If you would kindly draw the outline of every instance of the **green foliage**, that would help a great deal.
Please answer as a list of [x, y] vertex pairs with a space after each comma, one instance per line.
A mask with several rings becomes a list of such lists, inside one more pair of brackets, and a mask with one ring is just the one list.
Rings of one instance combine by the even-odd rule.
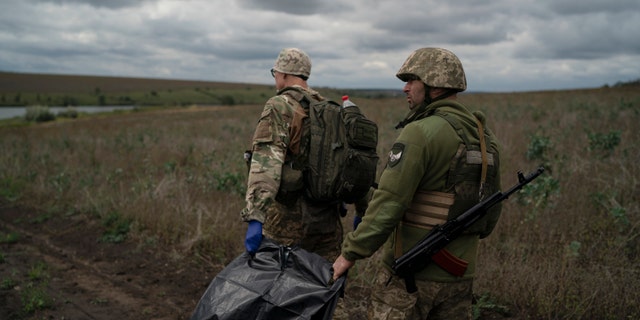
[[15, 243], [19, 240], [19, 236], [17, 233], [11, 232], [9, 233], [0, 233], [0, 244], [10, 244]]
[[22, 311], [28, 314], [40, 310], [52, 307], [54, 301], [47, 292], [48, 280], [49, 279], [48, 266], [43, 262], [38, 262], [29, 270], [27, 276], [29, 280], [27, 283], [22, 285], [23, 288], [20, 294], [22, 305]]
[[0, 178], [0, 198], [6, 199], [7, 201], [12, 202], [16, 201], [19, 198], [24, 187], [24, 182], [20, 180], [17, 180], [11, 177], [6, 177], [4, 178]]
[[29, 220], [30, 223], [35, 224], [39, 224], [43, 223], [52, 218], [52, 214], [50, 213], [44, 213], [36, 215], [34, 218], [33, 218]]
[[568, 245], [567, 246], [565, 252], [565, 256], [568, 258], [578, 258], [580, 255], [580, 250], [582, 246], [582, 243], [574, 240]]
[[21, 315], [26, 319], [28, 315], [36, 311], [53, 307], [54, 299], [48, 293], [47, 289], [50, 276], [48, 272], [48, 267], [45, 262], [40, 261], [31, 267], [27, 273], [25, 281], [20, 281], [19, 278], [21, 278], [16, 270], [12, 270], [11, 274], [1, 280], [0, 285], [0, 290], [11, 290], [16, 288], [19, 293], [21, 304]]
[[33, 281], [38, 280], [43, 280], [48, 278], [48, 266], [43, 262], [38, 262], [36, 265], [32, 266], [28, 273], [28, 278]]
[[483, 313], [499, 314], [505, 317], [510, 317], [511, 313], [508, 307], [500, 304], [493, 299], [490, 295], [485, 293], [479, 297], [474, 297], [474, 303], [472, 306], [472, 319], [483, 319]]
[[615, 225], [618, 229], [621, 234], [631, 227], [631, 223], [626, 209], [622, 206], [616, 198], [618, 197], [618, 192], [614, 191], [605, 191], [603, 192], [598, 192], [592, 195], [592, 198], [596, 205], [596, 207], [604, 209], [608, 216], [612, 218]]
[[107, 305], [109, 301], [108, 299], [100, 298], [95, 298], [90, 301], [90, 304], [95, 305]]
[[46, 282], [42, 283], [29, 283], [25, 286], [21, 292], [22, 310], [27, 314], [35, 312], [35, 311], [50, 308], [52, 307], [54, 301], [52, 297], [47, 294], [46, 289]]
[[220, 97], [220, 103], [223, 105], [235, 105], [235, 100], [233, 96], [231, 95], [224, 95]]
[[76, 108], [69, 106], [67, 106], [64, 110], [57, 113], [57, 116], [61, 118], [68, 118], [73, 119], [78, 118], [79, 113], [78, 112]]
[[105, 228], [103, 235], [99, 239], [100, 242], [115, 243], [119, 243], [123, 242], [126, 238], [130, 230], [131, 223], [131, 219], [126, 219], [122, 217], [119, 213], [115, 212], [111, 212], [104, 218], [102, 223]]
[[548, 155], [553, 146], [550, 138], [546, 136], [536, 134], [531, 136], [530, 139], [531, 139], [527, 149], [526, 155], [526, 159], [531, 160], [540, 160], [546, 163], [549, 159]]
[[600, 154], [601, 157], [605, 158], [610, 156], [613, 152], [616, 147], [620, 144], [621, 140], [621, 131], [615, 130], [608, 133], [587, 133], [589, 141], [589, 145], [588, 150], [592, 152]]
[[31, 122], [42, 122], [51, 121], [55, 120], [55, 114], [50, 111], [48, 106], [31, 106], [26, 108], [25, 120]]
[[63, 171], [51, 177], [49, 183], [53, 190], [55, 190], [58, 196], [62, 195], [65, 192], [70, 188], [72, 181], [72, 180], [71, 176], [67, 173]]
[[3, 290], [9, 290], [14, 288], [18, 283], [14, 278], [5, 278], [0, 281], [0, 289]]
[[243, 173], [224, 171], [222, 172], [213, 172], [211, 176], [213, 179], [214, 189], [220, 191], [224, 191], [231, 192], [236, 194], [243, 195], [246, 191], [246, 177]]
[[553, 196], [558, 194], [560, 190], [560, 181], [548, 174], [543, 174], [535, 180], [523, 187], [517, 194], [518, 203], [522, 205], [536, 209], [543, 209], [549, 206], [551, 203]]

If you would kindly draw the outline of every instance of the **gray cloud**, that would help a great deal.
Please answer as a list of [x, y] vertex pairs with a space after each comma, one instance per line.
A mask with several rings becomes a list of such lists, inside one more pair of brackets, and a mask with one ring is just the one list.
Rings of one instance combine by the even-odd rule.
[[259, 10], [264, 10], [285, 13], [295, 15], [311, 15], [320, 13], [324, 14], [337, 12], [345, 10], [351, 10], [352, 7], [345, 3], [339, 1], [325, 0], [309, 0], [305, 1], [293, 0], [236, 0], [244, 9]]
[[70, 5], [85, 4], [89, 6], [99, 8], [120, 9], [124, 8], [137, 7], [146, 2], [151, 2], [156, 0], [137, 0], [133, 1], [129, 0], [21, 0], [23, 1], [27, 1], [48, 3], [64, 5]]
[[578, 2], [571, 0], [545, 0], [544, 3], [554, 12], [561, 15], [579, 15], [593, 13], [617, 13], [640, 10], [640, 2], [633, 0], [615, 0], [611, 1], [591, 0], [583, 0]]
[[317, 86], [375, 88], [400, 88], [402, 83], [393, 76], [408, 54], [419, 47], [440, 46], [453, 50], [463, 61], [469, 82], [469, 89], [475, 91], [502, 91], [592, 87], [640, 77], [640, 42], [634, 35], [640, 27], [640, 2], [627, 0], [599, 1], [546, 0], [533, 2], [521, 0], [453, 0], [445, 2], [430, 0], [354, 0], [347, 3], [335, 0], [294, 1], [258, 0], [221, 1], [183, 0], [104, 1], [96, 0], [26, 0], [0, 2], [0, 70], [9, 71], [172, 78], [238, 82], [273, 83], [268, 71], [282, 47], [298, 47], [310, 54], [313, 64], [311, 84]]
[[576, 14], [548, 20], [533, 22], [528, 31], [532, 37], [530, 42], [524, 43], [515, 50], [516, 57], [562, 59], [580, 59], [589, 60], [603, 58], [613, 55], [624, 54], [632, 54], [637, 55], [640, 51], [640, 41], [634, 35], [637, 31], [640, 14], [637, 10], [629, 12], [618, 12], [614, 13], [594, 12]]

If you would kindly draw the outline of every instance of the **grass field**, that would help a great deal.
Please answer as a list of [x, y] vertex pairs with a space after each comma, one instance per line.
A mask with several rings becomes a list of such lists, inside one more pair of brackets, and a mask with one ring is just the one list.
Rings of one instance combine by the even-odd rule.
[[[640, 146], [640, 91], [637, 86], [582, 90], [462, 95], [461, 100], [471, 109], [485, 112], [490, 126], [502, 142], [502, 184], [506, 187], [515, 184], [517, 170], [527, 172], [542, 164], [548, 169], [544, 175], [505, 203], [502, 217], [494, 233], [481, 243], [479, 269], [474, 291], [479, 298], [477, 308], [495, 310], [518, 319], [636, 319], [640, 317], [640, 259], [639, 255], [640, 231]], [[172, 247], [188, 256], [197, 255], [217, 264], [225, 264], [243, 251], [242, 241], [246, 225], [239, 220], [247, 174], [241, 153], [249, 146], [254, 127], [262, 108], [261, 104], [235, 104], [213, 107], [165, 108], [153, 111], [56, 121], [17, 127], [11, 126], [0, 127], [0, 197], [4, 203], [43, 210], [51, 220], [58, 216], [87, 215], [110, 226], [104, 241], [117, 241], [123, 237], [143, 242]], [[392, 129], [407, 111], [402, 98], [365, 99], [355, 99], [367, 116], [378, 123], [380, 130], [378, 154], [384, 159], [398, 132]], [[353, 285], [368, 286], [375, 258], [359, 261], [350, 276]], [[344, 221], [349, 226], [352, 215], [351, 211]]]

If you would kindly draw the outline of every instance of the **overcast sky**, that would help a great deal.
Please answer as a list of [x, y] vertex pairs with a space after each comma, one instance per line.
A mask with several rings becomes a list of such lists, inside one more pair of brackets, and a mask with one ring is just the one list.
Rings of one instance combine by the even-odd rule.
[[269, 71], [281, 48], [298, 47], [310, 54], [313, 66], [309, 84], [314, 87], [401, 89], [403, 83], [394, 76], [402, 63], [413, 50], [423, 47], [444, 47], [456, 53], [464, 65], [469, 91], [503, 92], [597, 87], [640, 78], [640, 0], [403, 0], [207, 0], [0, 0], [0, 71], [119, 76], [273, 84]]

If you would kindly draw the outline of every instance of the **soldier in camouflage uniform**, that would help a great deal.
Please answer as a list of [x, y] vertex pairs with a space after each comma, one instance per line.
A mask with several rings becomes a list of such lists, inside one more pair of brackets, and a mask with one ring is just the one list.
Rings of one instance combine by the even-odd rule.
[[308, 87], [307, 82], [311, 69], [311, 63], [307, 54], [296, 48], [288, 48], [281, 51], [271, 71], [275, 81], [278, 94], [267, 101], [262, 112], [253, 137], [252, 152], [246, 197], [246, 206], [241, 213], [242, 220], [249, 223], [244, 244], [248, 252], [255, 254], [264, 236], [281, 244], [289, 246], [298, 245], [308, 251], [317, 253], [332, 262], [339, 255], [343, 232], [340, 216], [341, 204], [311, 204], [303, 196], [304, 185], [301, 172], [293, 167], [293, 160], [300, 155], [300, 144], [303, 137], [302, 122], [307, 116], [299, 102], [295, 90], [283, 91], [282, 89], [293, 86], [301, 88], [315, 99], [325, 100], [320, 94]]
[[348, 233], [343, 243], [341, 256], [334, 262], [334, 278], [339, 277], [359, 259], [369, 257], [384, 244], [381, 266], [375, 278], [368, 315], [370, 319], [469, 319], [472, 302], [472, 283], [475, 273], [479, 240], [491, 234], [502, 209], [498, 204], [489, 213], [432, 258], [432, 263], [415, 274], [417, 292], [408, 293], [402, 278], [392, 273], [391, 266], [394, 260], [407, 251], [435, 226], [457, 216], [480, 201], [483, 196], [495, 193], [500, 187], [498, 142], [492, 132], [485, 127], [485, 117], [479, 112], [471, 112], [457, 101], [457, 93], [466, 90], [466, 78], [460, 61], [452, 52], [438, 48], [421, 48], [410, 55], [397, 73], [397, 77], [406, 83], [404, 88], [411, 111], [397, 127], [404, 128], [392, 147], [387, 164], [361, 223], [355, 231]]

